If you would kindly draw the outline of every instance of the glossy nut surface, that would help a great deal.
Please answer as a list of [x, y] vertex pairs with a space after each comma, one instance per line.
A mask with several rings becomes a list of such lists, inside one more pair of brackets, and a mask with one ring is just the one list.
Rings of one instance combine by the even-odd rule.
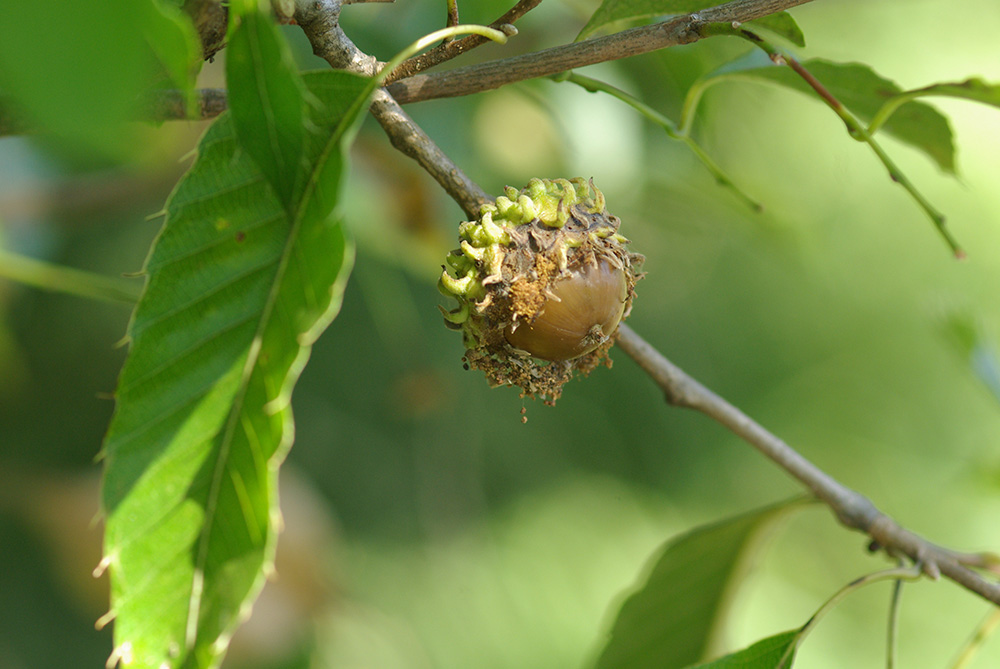
[[591, 352], [606, 340], [616, 329], [624, 311], [628, 290], [624, 270], [613, 267], [607, 260], [601, 260], [595, 265], [586, 265], [574, 271], [572, 275], [558, 280], [551, 286], [550, 291], [557, 299], [549, 298], [532, 322], [517, 321], [507, 328], [504, 334], [510, 344], [538, 358], [551, 361], [569, 360]]

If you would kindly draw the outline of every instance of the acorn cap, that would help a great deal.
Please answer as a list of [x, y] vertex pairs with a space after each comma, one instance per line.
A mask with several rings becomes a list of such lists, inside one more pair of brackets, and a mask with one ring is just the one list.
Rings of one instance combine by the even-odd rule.
[[526, 396], [542, 396], [550, 405], [561, 395], [561, 386], [577, 372], [586, 374], [603, 361], [610, 367], [607, 351], [612, 346], [619, 322], [630, 312], [642, 257], [626, 250], [627, 239], [619, 233], [620, 219], [608, 213], [603, 195], [590, 180], [577, 179], [532, 179], [521, 192], [509, 186], [494, 204], [482, 205], [479, 219], [459, 225], [460, 247], [448, 254], [438, 286], [444, 295], [455, 298], [459, 306], [449, 311], [442, 308], [446, 326], [463, 332], [467, 365], [483, 370], [492, 385], [519, 385]]

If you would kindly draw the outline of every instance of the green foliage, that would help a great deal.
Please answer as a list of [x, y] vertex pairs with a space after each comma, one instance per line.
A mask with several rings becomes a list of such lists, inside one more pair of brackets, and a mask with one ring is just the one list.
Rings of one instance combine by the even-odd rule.
[[166, 81], [168, 86], [190, 89], [199, 64], [200, 51], [190, 22], [178, 16], [177, 10], [148, 0], [110, 0], [103, 2], [42, 0], [38, 2], [4, 3], [0, 7], [0, 92], [15, 102], [15, 108], [28, 123], [61, 140], [80, 153], [115, 158], [125, 157], [136, 150], [131, 133], [122, 123], [137, 117], [137, 101], [157, 82]]
[[[219, 117], [200, 143], [198, 159], [168, 201], [165, 225], [145, 266], [147, 285], [129, 328], [130, 352], [118, 385], [116, 412], [104, 445], [105, 471], [103, 503], [107, 519], [105, 549], [112, 579], [112, 597], [117, 657], [133, 659], [139, 666], [216, 666], [234, 629], [247, 612], [273, 559], [276, 515], [276, 473], [293, 437], [289, 395], [308, 358], [311, 344], [336, 315], [353, 256], [339, 223], [329, 217], [339, 200], [347, 147], [358, 119], [356, 98], [367, 93], [368, 80], [340, 71], [312, 74], [304, 79], [317, 104], [311, 107], [298, 182], [304, 185], [285, 206], [254, 159], [272, 160], [274, 155], [241, 147], [230, 115]], [[298, 77], [290, 70], [271, 69], [268, 77]], [[271, 117], [266, 113], [243, 120], [249, 125]], [[265, 106], [284, 100], [261, 94]], [[275, 117], [287, 116], [287, 110], [273, 110]]]
[[988, 83], [978, 78], [971, 78], [960, 82], [945, 82], [907, 91], [894, 96], [886, 102], [871, 122], [870, 131], [874, 132], [901, 106], [906, 104], [918, 97], [929, 96], [941, 96], [978, 102], [1000, 108], [1000, 85]]
[[794, 648], [800, 636], [800, 630], [791, 630], [763, 639], [744, 649], [709, 662], [696, 665], [690, 669], [786, 669], [791, 667], [794, 657]]
[[[904, 92], [897, 84], [879, 75], [869, 66], [858, 63], [838, 63], [819, 58], [804, 60], [803, 65], [835, 97], [864, 122], [871, 122], [884, 106]], [[918, 102], [909, 102], [882, 124], [884, 131], [900, 141], [921, 151], [937, 163], [943, 171], [954, 174], [955, 169], [955, 152], [951, 128], [946, 117], [931, 106]], [[816, 93], [803, 78], [788, 67], [776, 67], [761, 52], [752, 52], [749, 56], [729, 64], [706, 77], [689, 92], [686, 110], [693, 108], [705, 87], [722, 81], [743, 80], [773, 83], [808, 95], [816, 99]]]
[[303, 174], [301, 167], [304, 147], [306, 103], [304, 89], [299, 76], [288, 76], [296, 70], [290, 54], [271, 17], [254, 10], [232, 18], [237, 28], [231, 30], [227, 52], [226, 71], [233, 126], [242, 147], [249, 152], [286, 208], [291, 209], [296, 197], [297, 181]]
[[788, 510], [793, 502], [762, 509], [733, 518], [697, 528], [669, 541], [662, 549], [642, 587], [624, 602], [614, 624], [609, 641], [596, 664], [597, 669], [654, 667], [660, 669], [683, 668], [703, 658], [724, 613], [734, 585], [738, 580], [740, 566], [744, 565], [761, 532]]

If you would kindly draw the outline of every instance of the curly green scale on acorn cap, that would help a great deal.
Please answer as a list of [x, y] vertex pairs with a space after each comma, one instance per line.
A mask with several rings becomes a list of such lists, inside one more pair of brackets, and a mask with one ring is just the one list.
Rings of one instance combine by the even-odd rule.
[[492, 385], [518, 385], [529, 396], [541, 395], [549, 404], [559, 397], [562, 385], [578, 371], [586, 374], [605, 360], [620, 320], [629, 314], [642, 257], [626, 250], [627, 239], [618, 232], [621, 221], [606, 210], [604, 196], [591, 180], [575, 179], [532, 179], [522, 191], [508, 186], [495, 203], [482, 206], [479, 219], [459, 225], [459, 248], [449, 253], [438, 285], [442, 293], [457, 300], [459, 306], [449, 311], [442, 308], [447, 327], [462, 331], [468, 365], [483, 370]]

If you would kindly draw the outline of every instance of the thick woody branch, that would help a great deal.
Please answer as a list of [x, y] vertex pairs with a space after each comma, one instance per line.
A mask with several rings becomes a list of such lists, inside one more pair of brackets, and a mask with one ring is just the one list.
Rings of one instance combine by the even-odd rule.
[[880, 511], [863, 495], [841, 484], [734, 406], [691, 377], [667, 359], [625, 324], [619, 327], [618, 345], [648, 374], [664, 393], [669, 404], [699, 411], [721, 424], [762, 453], [807, 487], [813, 494], [833, 510], [842, 524], [866, 534], [872, 539], [872, 546], [894, 555], [905, 555], [921, 567], [925, 573], [934, 578], [943, 575], [991, 602], [1000, 605], [1000, 584], [986, 580], [965, 565], [982, 566], [989, 561], [980, 556], [960, 554], [938, 546], [901, 527], [891, 518]]
[[389, 85], [388, 90], [401, 105], [431, 99], [469, 95], [527, 79], [549, 76], [580, 67], [637, 55], [673, 46], [691, 43], [701, 39], [700, 28], [707, 23], [726, 22], [747, 22], [812, 0], [737, 0], [725, 4], [651, 25], [634, 28], [607, 36], [560, 46], [511, 58], [498, 60], [439, 73], [416, 75]]

